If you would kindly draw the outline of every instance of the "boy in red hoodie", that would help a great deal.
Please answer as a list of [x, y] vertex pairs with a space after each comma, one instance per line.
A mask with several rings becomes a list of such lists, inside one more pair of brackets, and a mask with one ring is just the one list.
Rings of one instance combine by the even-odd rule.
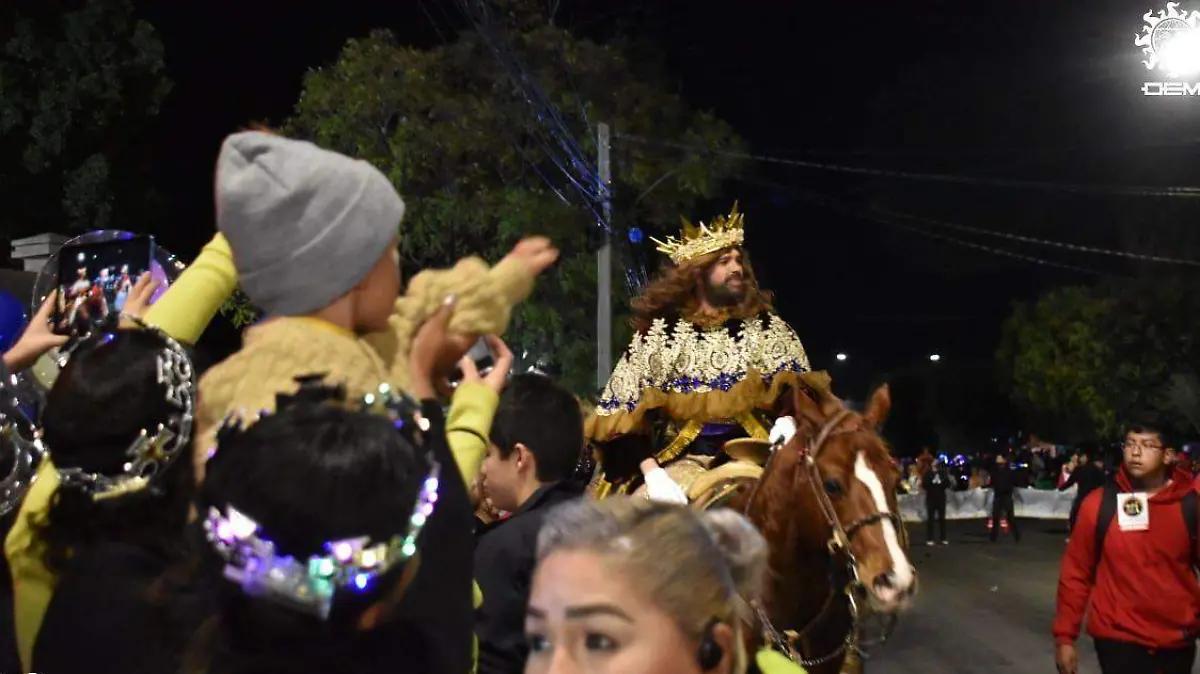
[[1053, 632], [1057, 643], [1056, 661], [1060, 674], [1078, 674], [1078, 660], [1075, 642], [1090, 598], [1089, 630], [1103, 674], [1190, 674], [1200, 631], [1200, 586], [1193, 571], [1196, 560], [1196, 522], [1196, 498], [1190, 475], [1176, 466], [1160, 429], [1143, 423], [1129, 428], [1123, 446], [1123, 462], [1113, 485], [1092, 491], [1081, 504], [1078, 520], [1061, 563]]

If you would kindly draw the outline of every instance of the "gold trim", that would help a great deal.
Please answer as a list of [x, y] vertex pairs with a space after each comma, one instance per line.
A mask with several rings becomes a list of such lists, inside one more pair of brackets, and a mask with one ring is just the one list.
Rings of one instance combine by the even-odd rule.
[[769, 433], [754, 415], [752, 411], [747, 411], [737, 416], [738, 422], [749, 435], [751, 438], [764, 441], [769, 439]]
[[612, 485], [608, 480], [603, 477], [600, 477], [596, 486], [593, 492], [593, 498], [596, 500], [602, 500], [607, 497], [612, 489]]
[[694, 420], [690, 420], [681, 428], [673, 440], [661, 451], [655, 455], [655, 459], [661, 465], [673, 460], [683, 453], [699, 436], [703, 429], [703, 424]]

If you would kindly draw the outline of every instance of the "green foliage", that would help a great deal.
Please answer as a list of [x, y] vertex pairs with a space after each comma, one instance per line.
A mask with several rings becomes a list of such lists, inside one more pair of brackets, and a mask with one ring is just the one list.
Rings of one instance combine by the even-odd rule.
[[[561, 182], [560, 173], [533, 132], [538, 123], [529, 105], [481, 39], [471, 32], [428, 52], [396, 44], [389, 32], [377, 31], [365, 38], [349, 41], [335, 65], [308, 73], [294, 115], [285, 126], [288, 132], [372, 162], [391, 177], [410, 207], [401, 231], [405, 271], [450, 264], [464, 255], [480, 255], [496, 262], [522, 235], [549, 235], [563, 251], [562, 259], [539, 285], [533, 298], [516, 310], [506, 339], [518, 357], [554, 367], [578, 393], [594, 393], [597, 231], [592, 217], [575, 194], [567, 192], [574, 203], [567, 205], [542, 181], [543, 174]], [[727, 124], [710, 114], [691, 111], [656, 73], [642, 72], [618, 47], [593, 43], [518, 11], [528, 4], [517, 1], [509, 36], [538, 84], [559, 109], [589, 158], [596, 155], [594, 122], [607, 122], [615, 132], [680, 139], [684, 142], [736, 150], [742, 145]], [[624, 227], [638, 225], [650, 234], [675, 228], [679, 214], [690, 214], [700, 200], [716, 196], [721, 182], [741, 170], [739, 163], [706, 154], [655, 153], [619, 139], [613, 143], [614, 221]], [[612, 276], [620, 287], [622, 260]]]
[[1034, 430], [1065, 441], [1116, 438], [1129, 416], [1152, 410], [1164, 415], [1177, 431], [1190, 427], [1200, 411], [1193, 408], [1197, 355], [1196, 331], [1200, 328], [1200, 297], [1188, 284], [1163, 278], [1154, 281], [1107, 283], [1094, 287], [1069, 287], [1047, 293], [1032, 304], [1019, 304], [1005, 324], [1002, 343], [997, 356], [1002, 378], [1012, 400], [1025, 414]]
[[146, 126], [170, 88], [163, 61], [163, 47], [151, 25], [134, 17], [132, 3], [127, 0], [88, 0], [78, 8], [60, 12], [54, 3], [17, 2], [3, 23], [3, 59], [0, 66], [0, 196], [8, 206], [5, 235], [17, 236], [46, 231], [80, 231], [117, 225], [124, 229], [144, 229], [153, 217], [150, 206], [156, 202], [146, 188], [152, 175]]
[[245, 328], [252, 324], [261, 317], [261, 313], [250, 301], [241, 290], [237, 289], [232, 296], [225, 301], [220, 309], [220, 313], [224, 316], [237, 328]]

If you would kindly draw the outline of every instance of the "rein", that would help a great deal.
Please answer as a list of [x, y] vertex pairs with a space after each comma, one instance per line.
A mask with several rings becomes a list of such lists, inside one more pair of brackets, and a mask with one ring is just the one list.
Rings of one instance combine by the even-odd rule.
[[[787, 630], [781, 632], [774, 626], [761, 602], [756, 600], [752, 604], [763, 631], [763, 638], [786, 657], [804, 667], [812, 667], [825, 664], [847, 653], [865, 657], [864, 646], [875, 645], [887, 640], [896, 622], [894, 616], [885, 624], [884, 637], [870, 644], [861, 643], [859, 634], [860, 612], [856, 595], [864, 586], [858, 574], [857, 561], [850, 546], [851, 539], [861, 528], [887, 520], [891, 520], [899, 532], [902, 544], [907, 548], [907, 533], [899, 516], [893, 513], [875, 512], [844, 527], [841, 523], [829, 497], [823, 488], [823, 481], [816, 459], [828, 440], [833, 436], [861, 431], [860, 425], [839, 428], [852, 413], [844, 408], [824, 425], [813, 440], [799, 450], [813, 494], [831, 531], [827, 546], [831, 560], [836, 560], [839, 554], [843, 555], [849, 580], [842, 593], [846, 598], [852, 624], [839, 646], [819, 658], [805, 659], [796, 644], [825, 618], [838, 595], [835, 574], [836, 564], [831, 565], [829, 575], [830, 591], [820, 611], [798, 632]], [[749, 516], [762, 484], [772, 469], [776, 452], [771, 452], [762, 476], [754, 486], [742, 514]]]

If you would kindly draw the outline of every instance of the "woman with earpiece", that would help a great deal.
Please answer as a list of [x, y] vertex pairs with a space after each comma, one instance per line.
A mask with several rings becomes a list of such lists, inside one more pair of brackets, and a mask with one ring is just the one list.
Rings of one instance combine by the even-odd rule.
[[803, 669], [773, 651], [761, 651], [751, 660], [743, 644], [749, 601], [757, 599], [767, 567], [768, 548], [764, 539], [745, 518], [730, 509], [697, 513], [683, 506], [626, 498], [564, 503], [549, 514], [538, 536], [538, 560], [526, 615], [526, 632], [530, 648], [525, 674], [744, 674], [750, 670], [768, 674], [803, 673]]

